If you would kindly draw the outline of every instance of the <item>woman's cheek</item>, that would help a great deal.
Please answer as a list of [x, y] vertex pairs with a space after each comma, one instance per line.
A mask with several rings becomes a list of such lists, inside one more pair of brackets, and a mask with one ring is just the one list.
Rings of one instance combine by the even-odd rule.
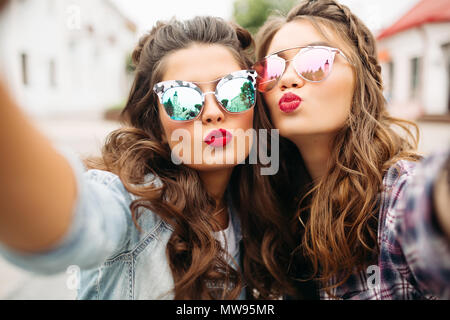
[[242, 120], [242, 124], [239, 127], [245, 130], [252, 129], [254, 126], [253, 120], [254, 118], [254, 111], [253, 109], [245, 113], [241, 116]]

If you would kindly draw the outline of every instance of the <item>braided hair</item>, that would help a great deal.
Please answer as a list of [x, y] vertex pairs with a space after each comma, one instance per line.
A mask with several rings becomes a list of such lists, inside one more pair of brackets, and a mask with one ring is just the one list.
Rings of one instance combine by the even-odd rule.
[[[272, 16], [259, 31], [256, 38], [256, 50], [257, 60], [261, 59], [269, 53], [268, 49], [276, 33], [286, 24], [298, 21], [307, 21], [328, 40], [329, 35], [335, 35], [339, 46], [353, 65], [355, 81], [351, 110], [345, 125], [339, 131], [332, 142], [330, 163], [332, 164], [328, 172], [318, 183], [307, 188], [299, 186], [294, 212], [289, 213], [292, 220], [296, 222], [297, 228], [293, 229], [300, 243], [296, 251], [301, 253], [303, 259], [297, 261], [309, 262], [313, 271], [309, 278], [319, 280], [326, 291], [330, 293], [331, 289], [342, 284], [357, 270], [362, 270], [372, 263], [374, 258], [378, 253], [377, 241], [379, 201], [379, 195], [383, 187], [383, 176], [394, 163], [402, 159], [415, 161], [421, 158], [415, 152], [418, 142], [418, 126], [412, 122], [392, 117], [387, 112], [380, 66], [377, 57], [376, 39], [366, 25], [345, 6], [333, 0], [303, 0], [285, 16]], [[289, 148], [282, 154], [280, 168], [289, 172], [280, 172], [279, 177], [289, 176], [293, 166], [285, 164], [295, 157], [296, 148]], [[416, 135], [412, 133], [409, 126], [415, 127]], [[397, 126], [403, 133], [399, 133], [393, 126]], [[294, 166], [305, 166], [303, 161]], [[300, 214], [302, 222], [306, 225], [301, 226], [299, 220]]]

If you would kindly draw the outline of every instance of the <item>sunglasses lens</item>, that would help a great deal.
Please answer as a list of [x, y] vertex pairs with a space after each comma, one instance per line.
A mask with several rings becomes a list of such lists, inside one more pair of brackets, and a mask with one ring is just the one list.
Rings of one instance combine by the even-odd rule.
[[223, 83], [218, 90], [217, 97], [219, 101], [229, 112], [236, 113], [246, 111], [252, 108], [255, 104], [255, 90], [254, 86], [252, 82], [245, 78], [235, 78]]
[[282, 75], [284, 71], [285, 67], [285, 60], [281, 58], [276, 56], [272, 56], [265, 59], [261, 61], [254, 65], [254, 69], [255, 69], [258, 75], [257, 87], [260, 92], [266, 92], [270, 90], [274, 87], [278, 80]]
[[166, 91], [163, 96], [163, 105], [167, 113], [171, 119], [181, 121], [191, 120], [196, 118], [201, 111], [202, 107], [202, 96], [194, 89], [186, 87], [177, 87], [175, 88], [171, 88]]
[[305, 48], [298, 54], [294, 60], [294, 66], [296, 71], [304, 78], [310, 81], [321, 81], [327, 77], [331, 69], [334, 59], [334, 53], [326, 49], [318, 48], [310, 49], [312, 48]]

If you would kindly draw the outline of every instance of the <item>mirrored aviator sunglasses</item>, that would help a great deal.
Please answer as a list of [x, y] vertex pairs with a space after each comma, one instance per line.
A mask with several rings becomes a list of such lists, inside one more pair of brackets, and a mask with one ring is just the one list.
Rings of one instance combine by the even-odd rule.
[[[303, 46], [301, 47], [295, 47], [279, 51], [267, 56], [253, 66], [258, 75], [257, 82], [257, 89], [261, 92], [267, 92], [274, 88], [286, 70], [287, 63], [292, 61], [294, 68], [299, 76], [306, 81], [311, 82], [320, 82], [326, 79], [331, 72], [336, 54], [340, 54], [350, 63], [347, 57], [338, 49], [326, 46]], [[292, 60], [285, 60], [282, 56], [288, 55], [289, 51], [299, 50]]]
[[[241, 70], [232, 73], [222, 78], [207, 82], [192, 82], [177, 80], [171, 80], [158, 83], [153, 88], [166, 112], [171, 119], [177, 121], [189, 121], [197, 119], [200, 115], [204, 107], [206, 94], [214, 94], [219, 105], [227, 112], [232, 114], [245, 112], [253, 108], [256, 102], [256, 71], [252, 70]], [[215, 81], [217, 84], [215, 92], [207, 92], [203, 93], [198, 84], [214, 83]]]

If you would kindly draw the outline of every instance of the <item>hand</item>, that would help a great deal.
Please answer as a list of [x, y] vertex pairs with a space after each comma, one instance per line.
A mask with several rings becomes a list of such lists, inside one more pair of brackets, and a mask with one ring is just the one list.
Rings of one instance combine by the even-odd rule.
[[441, 174], [435, 183], [434, 188], [433, 198], [436, 211], [437, 219], [443, 231], [447, 236], [450, 241], [450, 154], [445, 163]]

